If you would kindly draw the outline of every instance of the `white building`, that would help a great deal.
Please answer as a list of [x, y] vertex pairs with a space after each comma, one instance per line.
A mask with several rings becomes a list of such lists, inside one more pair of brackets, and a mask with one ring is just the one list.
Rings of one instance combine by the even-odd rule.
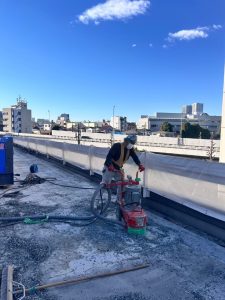
[[45, 123], [43, 127], [43, 130], [46, 131], [50, 131], [51, 129], [51, 125], [52, 127], [51, 123]]
[[66, 127], [65, 128], [67, 127], [67, 123], [70, 122], [69, 115], [69, 114], [64, 113], [60, 115], [57, 120], [56, 123], [62, 127]]
[[187, 114], [191, 115], [192, 113], [192, 105], [186, 105], [182, 106], [182, 113], [187, 115]]
[[66, 125], [67, 130], [69, 130], [73, 131], [73, 130], [75, 127], [77, 123], [78, 122], [67, 122]]
[[201, 115], [203, 112], [203, 104], [201, 103], [193, 103], [192, 106], [192, 114], [195, 115]]
[[97, 122], [91, 121], [84, 121], [83, 124], [85, 127], [90, 128], [94, 128], [98, 127], [98, 126]]
[[125, 132], [127, 129], [127, 118], [125, 117], [119, 116], [115, 116], [111, 118], [110, 125], [111, 126], [115, 129], [119, 130], [120, 131]]
[[155, 116], [148, 116], [144, 115], [138, 120], [137, 125], [137, 129], [142, 130], [149, 130], [152, 132], [156, 132], [160, 131], [160, 128], [163, 123], [167, 122], [174, 126], [173, 127], [173, 131], [176, 132], [180, 132], [181, 124], [186, 121], [186, 116], [181, 113], [169, 113], [157, 112]]
[[205, 113], [200, 114], [202, 115], [198, 115], [179, 113], [167, 113], [159, 112], [154, 116], [141, 116], [137, 123], [137, 129], [142, 130], [149, 130], [154, 133], [160, 131], [161, 125], [165, 122], [166, 122], [170, 123], [173, 127], [173, 132], [180, 133], [182, 125], [187, 122], [191, 123], [192, 125], [197, 124], [199, 124], [202, 128], [207, 129], [214, 135], [218, 135], [220, 133], [221, 121], [221, 117], [219, 116], [210, 116]]
[[9, 108], [4, 108], [3, 111], [3, 131], [6, 132], [14, 132], [21, 133], [19, 132], [26, 133], [32, 133], [32, 131], [31, 110], [27, 109], [27, 102], [23, 100], [22, 101], [20, 97], [17, 100], [17, 104], [13, 105]]
[[146, 115], [142, 115], [140, 119], [137, 121], [136, 126], [137, 124], [137, 129], [142, 130], [149, 130], [150, 128], [150, 121], [149, 119], [150, 117]]
[[185, 122], [186, 122], [186, 117], [184, 114], [180, 113], [165, 113], [159, 112], [154, 116], [149, 117], [150, 126], [150, 130], [153, 132], [160, 131], [161, 125], [166, 122], [170, 123], [173, 127], [173, 132], [175, 132], [179, 133], [181, 129], [182, 124]]

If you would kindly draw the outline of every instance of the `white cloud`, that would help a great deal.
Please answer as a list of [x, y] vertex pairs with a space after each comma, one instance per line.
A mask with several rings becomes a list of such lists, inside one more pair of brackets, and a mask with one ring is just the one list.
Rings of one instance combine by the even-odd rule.
[[220, 25], [214, 25], [212, 26], [198, 27], [194, 29], [187, 29], [178, 31], [174, 33], [169, 33], [168, 36], [167, 41], [172, 42], [176, 40], [181, 40], [179, 41], [186, 40], [191, 40], [199, 38], [206, 38], [209, 36], [209, 32], [221, 29], [223, 27]]
[[168, 49], [168, 45], [164, 44], [163, 43], [162, 48], [166, 49], [167, 47]]
[[83, 23], [88, 24], [90, 22], [98, 23], [103, 20], [126, 19], [140, 14], [144, 14], [147, 10], [150, 5], [150, 0], [106, 0], [106, 2], [105, 3], [101, 3], [95, 6], [88, 9], [78, 16], [78, 20]]
[[153, 44], [151, 43], [149, 43], [149, 47], [152, 48], [153, 46]]
[[215, 24], [212, 26], [214, 30], [218, 30], [223, 28], [222, 27], [221, 25], [215, 25]]
[[132, 46], [133, 48], [137, 46], [137, 44], [132, 44]]
[[181, 30], [177, 32], [173, 33], [169, 33], [168, 37], [168, 41], [181, 40], [192, 40], [198, 38], [207, 38], [208, 36], [208, 28], [206, 27], [199, 27], [195, 29], [185, 30]]

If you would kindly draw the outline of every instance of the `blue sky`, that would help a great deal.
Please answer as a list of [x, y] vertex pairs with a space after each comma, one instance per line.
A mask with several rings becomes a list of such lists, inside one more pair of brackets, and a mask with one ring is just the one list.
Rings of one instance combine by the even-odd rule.
[[206, 112], [210, 114], [221, 114], [225, 44], [225, 0], [73, 0], [0, 0], [0, 109], [14, 104], [19, 94], [26, 99], [34, 117], [48, 118], [48, 109], [53, 120], [61, 113], [70, 113], [71, 120], [99, 120], [111, 117], [114, 104], [116, 115], [126, 115], [129, 121], [135, 121], [143, 114], [152, 115], [156, 112], [180, 112], [182, 105], [197, 102], [204, 103]]

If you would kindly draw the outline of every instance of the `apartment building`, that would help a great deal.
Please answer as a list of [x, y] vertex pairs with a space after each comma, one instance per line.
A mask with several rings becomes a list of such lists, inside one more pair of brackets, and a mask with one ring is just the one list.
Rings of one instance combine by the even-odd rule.
[[32, 133], [32, 125], [31, 110], [27, 109], [27, 102], [25, 101], [20, 98], [17, 99], [17, 104], [13, 105], [9, 108], [3, 108], [3, 131], [6, 132], [27, 133]]
[[111, 119], [110, 124], [113, 128], [118, 130], [122, 132], [125, 132], [127, 129], [127, 117], [117, 116], [113, 116]]

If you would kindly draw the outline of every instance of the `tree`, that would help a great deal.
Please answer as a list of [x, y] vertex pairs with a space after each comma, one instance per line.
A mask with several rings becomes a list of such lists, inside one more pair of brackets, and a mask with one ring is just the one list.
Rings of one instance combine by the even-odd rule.
[[209, 139], [210, 137], [210, 131], [207, 129], [202, 128], [199, 124], [196, 124], [192, 125], [188, 122], [184, 124], [182, 128], [182, 137], [185, 138], [196, 138]]
[[160, 129], [162, 131], [168, 132], [172, 132], [173, 130], [173, 124], [172, 126], [169, 122], [165, 122], [161, 124]]
[[212, 138], [211, 137], [210, 146], [208, 148], [207, 155], [209, 160], [212, 161], [214, 158], [216, 150], [215, 147], [216, 145]]
[[211, 137], [210, 131], [207, 129], [201, 128], [201, 138], [204, 139], [210, 139]]

